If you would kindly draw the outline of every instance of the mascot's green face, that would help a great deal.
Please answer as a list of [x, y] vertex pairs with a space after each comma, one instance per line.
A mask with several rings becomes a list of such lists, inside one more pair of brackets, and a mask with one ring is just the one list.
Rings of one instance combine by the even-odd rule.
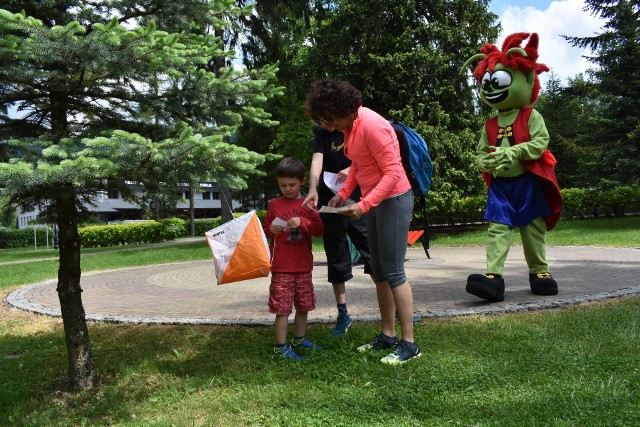
[[531, 99], [535, 76], [533, 72], [525, 73], [508, 68], [501, 64], [497, 64], [495, 70], [491, 71], [487, 68], [480, 82], [480, 96], [483, 101], [492, 108], [500, 110], [507, 110], [525, 107], [531, 103]]

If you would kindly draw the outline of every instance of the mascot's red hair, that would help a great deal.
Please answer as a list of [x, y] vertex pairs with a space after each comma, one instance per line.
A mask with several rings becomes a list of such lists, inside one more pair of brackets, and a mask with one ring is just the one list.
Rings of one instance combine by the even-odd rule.
[[[532, 71], [534, 72], [534, 83], [531, 94], [531, 103], [537, 100], [540, 88], [538, 74], [550, 70], [545, 64], [537, 63], [539, 38], [536, 33], [531, 34], [523, 32], [508, 35], [502, 45], [501, 51], [494, 44], [486, 44], [480, 48], [481, 55], [486, 55], [475, 68], [473, 75], [479, 81], [487, 69], [494, 72], [497, 64], [502, 64], [506, 67], [515, 70], [528, 74]], [[524, 49], [520, 48], [521, 43], [529, 36], [529, 40]]]

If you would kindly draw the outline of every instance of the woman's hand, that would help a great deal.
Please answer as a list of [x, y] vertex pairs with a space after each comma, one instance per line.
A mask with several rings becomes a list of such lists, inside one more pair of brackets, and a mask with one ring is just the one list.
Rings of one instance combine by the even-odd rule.
[[329, 200], [328, 205], [330, 207], [340, 207], [344, 205], [344, 200], [339, 195], [335, 195], [332, 199]]
[[339, 184], [344, 182], [347, 178], [350, 167], [348, 167], [338, 172], [336, 182], [337, 183]]
[[345, 216], [351, 217], [355, 219], [360, 219], [364, 215], [359, 206], [357, 203], [355, 203], [345, 207], [340, 213]]

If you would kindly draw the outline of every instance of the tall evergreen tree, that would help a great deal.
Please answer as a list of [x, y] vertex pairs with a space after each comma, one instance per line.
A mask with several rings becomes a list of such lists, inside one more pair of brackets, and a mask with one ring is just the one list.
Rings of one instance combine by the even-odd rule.
[[583, 175], [590, 178], [586, 185], [606, 187], [624, 184], [640, 183], [640, 105], [637, 100], [640, 93], [640, 4], [635, 0], [586, 0], [586, 9], [607, 21], [600, 34], [588, 37], [564, 37], [575, 46], [591, 49], [594, 54], [587, 59], [598, 67], [592, 72], [598, 94], [599, 107], [591, 120], [588, 132], [584, 137], [584, 142], [589, 149], [589, 157], [581, 162], [588, 168]]
[[265, 159], [260, 154], [222, 142], [245, 120], [269, 125], [274, 124], [261, 106], [265, 101], [281, 92], [271, 84], [277, 68], [269, 65], [251, 72], [226, 66], [214, 72], [207, 67], [211, 59], [231, 56], [209, 29], [225, 28], [230, 18], [243, 12], [231, 0], [133, 1], [32, 0], [28, 1], [11, 1], [0, 12], [0, 138], [3, 147], [0, 159], [0, 198], [6, 207], [46, 204], [53, 207], [59, 231], [60, 257], [57, 289], [60, 301], [68, 353], [69, 376], [72, 387], [77, 390], [97, 385], [97, 371], [92, 354], [81, 296], [80, 242], [78, 235], [78, 210], [98, 192], [110, 188], [118, 188], [127, 194], [126, 181], [137, 181], [156, 192], [162, 187], [172, 189], [180, 182], [192, 183], [199, 179], [209, 179], [234, 188], [246, 186], [246, 179]]
[[[266, 169], [273, 170], [281, 156], [298, 156], [306, 165], [310, 163], [311, 155], [310, 142], [312, 125], [303, 114], [302, 106], [305, 94], [312, 79], [308, 74], [303, 52], [309, 48], [311, 27], [318, 24], [323, 8], [321, 0], [239, 0], [239, 4], [255, 6], [255, 14], [242, 16], [240, 20], [241, 32], [230, 38], [236, 42], [244, 63], [249, 68], [259, 68], [267, 64], [278, 63], [278, 83], [286, 88], [286, 96], [270, 99], [269, 110], [282, 125], [268, 129], [253, 125], [244, 126], [239, 135], [239, 144], [262, 153], [274, 152], [276, 156], [267, 154]], [[259, 207], [266, 208], [265, 200], [277, 195], [279, 191], [274, 179], [261, 180], [251, 177], [251, 186], [244, 192], [250, 199], [262, 201]]]
[[589, 154], [582, 141], [585, 135], [589, 134], [589, 118], [593, 116], [598, 107], [597, 94], [592, 84], [581, 74], [569, 80], [567, 86], [562, 86], [559, 78], [552, 73], [545, 88], [536, 102], [536, 107], [543, 116], [550, 136], [550, 149], [558, 161], [556, 168], [557, 177], [561, 188], [582, 187], [587, 182], [578, 169], [581, 163]]
[[287, 96], [274, 102], [273, 111], [282, 125], [266, 136], [263, 144], [279, 152], [311, 156], [311, 125], [302, 113], [302, 105], [311, 81], [326, 77], [346, 79], [363, 91], [365, 104], [386, 116], [402, 120], [414, 127], [428, 139], [435, 166], [436, 177], [431, 198], [439, 193], [451, 203], [458, 197], [477, 193], [483, 186], [472, 168], [477, 129], [481, 129], [482, 118], [478, 117], [474, 101], [475, 95], [467, 80], [459, 75], [458, 68], [484, 43], [494, 41], [498, 34], [497, 16], [487, 11], [488, 0], [375, 0], [369, 1], [343, 0], [335, 1], [311, 0], [299, 2], [264, 0], [255, 0], [258, 12], [249, 26], [252, 36], [243, 45], [250, 60], [258, 64], [276, 59], [281, 61], [280, 83], [287, 88]]

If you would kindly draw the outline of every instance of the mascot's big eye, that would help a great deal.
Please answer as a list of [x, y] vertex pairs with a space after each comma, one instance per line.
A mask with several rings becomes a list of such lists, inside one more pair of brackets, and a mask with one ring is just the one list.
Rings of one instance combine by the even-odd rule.
[[507, 87], [511, 85], [512, 81], [512, 77], [510, 73], [504, 70], [497, 70], [491, 77], [491, 86], [495, 89], [499, 89]]
[[491, 89], [495, 90], [502, 89], [508, 87], [512, 84], [512, 78], [511, 74], [507, 71], [503, 70], [498, 70], [492, 74], [488, 71], [483, 75], [482, 80], [482, 89], [486, 92], [492, 91]]
[[483, 75], [481, 84], [484, 91], [489, 91], [491, 87], [491, 75], [489, 72], [485, 72], [485, 74]]

